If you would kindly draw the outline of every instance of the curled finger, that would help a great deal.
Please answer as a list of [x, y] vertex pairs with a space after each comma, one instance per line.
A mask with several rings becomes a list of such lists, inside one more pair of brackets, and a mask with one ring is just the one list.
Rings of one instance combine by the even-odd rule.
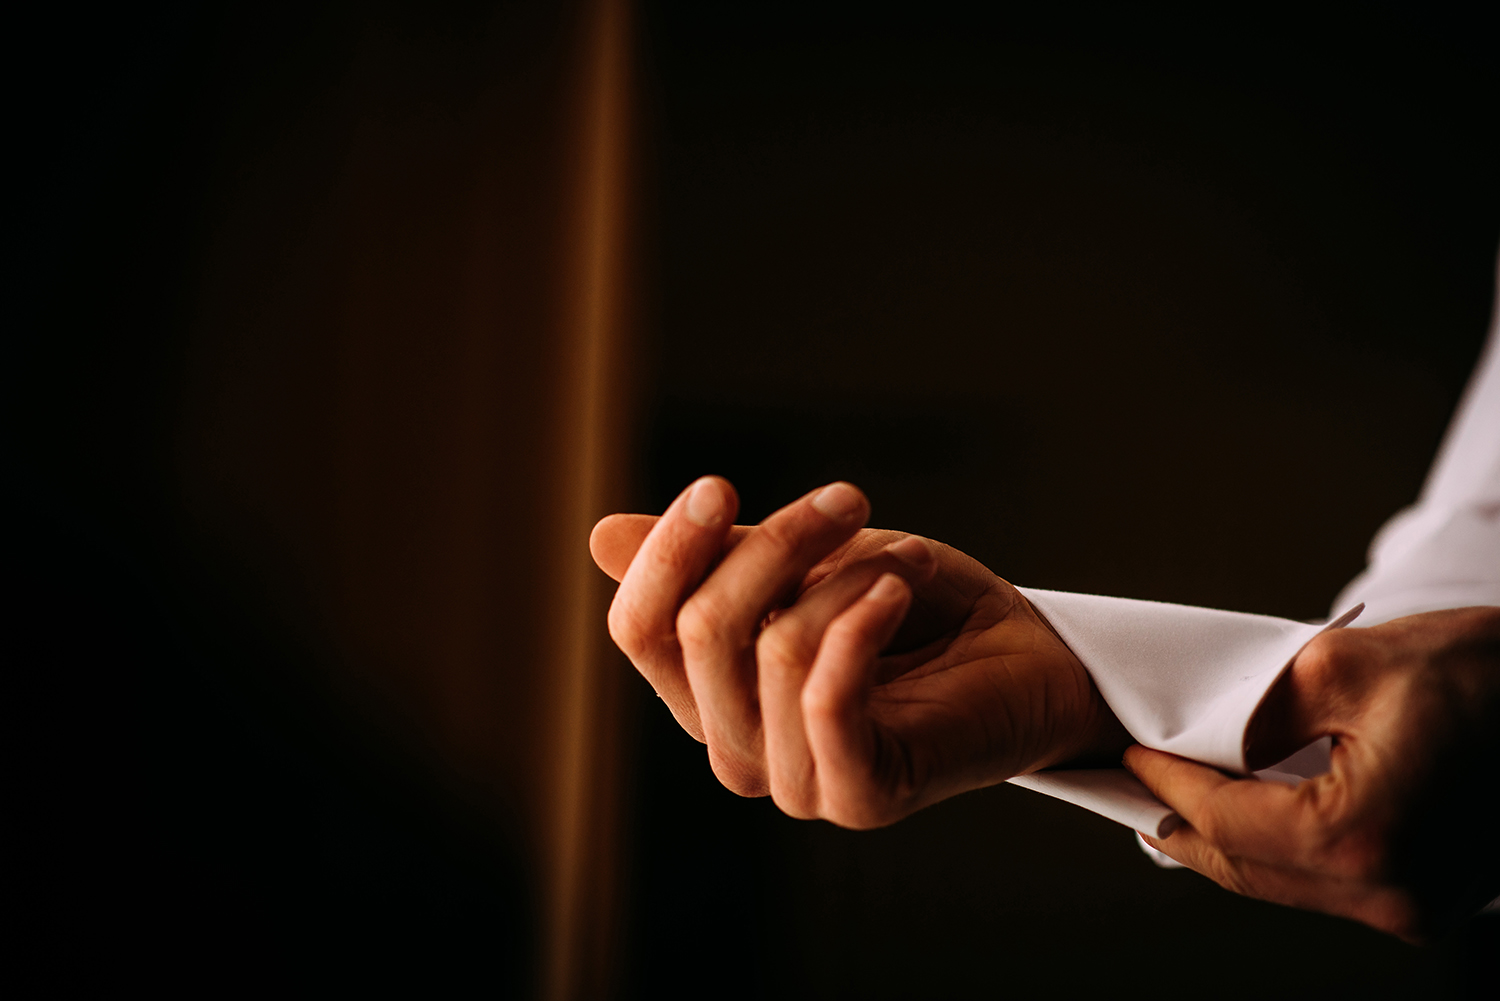
[[876, 827], [891, 821], [889, 794], [877, 775], [878, 742], [881, 738], [867, 709], [876, 658], [898, 629], [911, 601], [911, 588], [901, 576], [885, 572], [860, 600], [836, 617], [826, 631], [801, 696], [801, 705], [817, 788], [819, 814], [843, 827], [860, 828]]
[[848, 483], [835, 483], [809, 494], [774, 513], [752, 531], [731, 551], [683, 606], [675, 621], [687, 676], [709, 748], [710, 764], [724, 785], [743, 795], [762, 795], [768, 791], [755, 648], [766, 615], [793, 593], [811, 569], [857, 532], [870, 510], [863, 493]]
[[[684, 491], [652, 526], [629, 563], [609, 610], [608, 624], [611, 637], [656, 690], [682, 726], [699, 740], [705, 739], [700, 717], [686, 674], [675, 626], [681, 607], [719, 556], [738, 503], [733, 487], [718, 477], [703, 477]], [[608, 540], [601, 540], [600, 549], [609, 549]]]
[[812, 755], [808, 745], [802, 711], [802, 690], [831, 623], [868, 592], [881, 574], [894, 573], [914, 585], [928, 580], [936, 570], [936, 563], [926, 541], [910, 535], [861, 560], [845, 566], [804, 593], [794, 605], [780, 613], [761, 634], [755, 648], [769, 787], [772, 797], [784, 812], [802, 818], [817, 816], [818, 802]]

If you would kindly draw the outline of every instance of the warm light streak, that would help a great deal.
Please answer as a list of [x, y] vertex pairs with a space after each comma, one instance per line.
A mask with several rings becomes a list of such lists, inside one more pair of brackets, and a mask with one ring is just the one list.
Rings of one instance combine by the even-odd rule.
[[594, 521], [604, 513], [605, 470], [610, 461], [617, 395], [609, 381], [615, 374], [623, 319], [624, 249], [629, 119], [629, 14], [625, 0], [594, 0], [584, 11], [585, 53], [578, 149], [577, 242], [565, 281], [566, 336], [561, 448], [561, 537], [555, 549], [561, 559], [558, 601], [558, 697], [555, 730], [555, 796], [544, 995], [550, 999], [578, 998], [589, 986], [588, 965], [599, 961], [590, 931], [600, 909], [609, 906], [609, 888], [590, 852], [600, 844], [595, 838], [600, 800], [610, 792], [601, 788], [603, 757], [615, 750], [602, 744], [611, 732], [608, 701], [602, 698], [599, 658], [602, 624], [596, 599], [601, 580], [587, 553], [586, 539]]

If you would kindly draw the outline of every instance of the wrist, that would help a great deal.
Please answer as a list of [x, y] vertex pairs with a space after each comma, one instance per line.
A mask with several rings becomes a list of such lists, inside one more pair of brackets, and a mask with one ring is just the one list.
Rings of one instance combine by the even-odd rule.
[[1055, 724], [1049, 748], [1035, 768], [1074, 768], [1119, 767], [1124, 750], [1136, 742], [1107, 703], [1082, 662], [1066, 644], [1045, 616], [1024, 595], [1018, 594], [1032, 615], [1060, 650], [1060, 677], [1055, 679], [1054, 684], [1067, 686], [1068, 690], [1059, 704], [1071, 704], [1078, 707], [1078, 712], [1065, 714]]

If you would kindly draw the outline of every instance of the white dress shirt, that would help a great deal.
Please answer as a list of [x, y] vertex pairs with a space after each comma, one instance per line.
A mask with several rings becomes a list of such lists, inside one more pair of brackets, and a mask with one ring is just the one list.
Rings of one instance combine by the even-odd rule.
[[[1354, 624], [1363, 627], [1426, 611], [1500, 603], [1500, 284], [1497, 280], [1497, 306], [1485, 348], [1444, 439], [1417, 503], [1393, 516], [1378, 532], [1370, 547], [1368, 567], [1335, 598], [1328, 624], [1313, 625], [1271, 617], [1112, 597], [1019, 589], [1084, 663], [1108, 704], [1137, 742], [1234, 772], [1245, 773], [1244, 732], [1261, 700], [1306, 643], [1323, 630]], [[1181, 821], [1123, 769], [1047, 771], [1014, 778], [1012, 782], [1080, 805], [1141, 831], [1164, 837]], [[1258, 775], [1294, 781], [1327, 770], [1327, 739]]]

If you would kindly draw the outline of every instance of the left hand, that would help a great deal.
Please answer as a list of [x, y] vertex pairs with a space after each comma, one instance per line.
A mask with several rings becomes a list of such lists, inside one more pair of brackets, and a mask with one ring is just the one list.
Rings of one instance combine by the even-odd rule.
[[822, 817], [852, 829], [885, 825], [940, 799], [1079, 757], [1117, 755], [1129, 740], [1077, 659], [1014, 587], [955, 549], [899, 532], [860, 530], [869, 506], [855, 487], [838, 483], [793, 502], [754, 527], [731, 526], [736, 501], [729, 483], [709, 476], [690, 487], [661, 518], [620, 514], [600, 521], [590, 541], [599, 566], [621, 583], [610, 611], [611, 634], [689, 733], [708, 744], [710, 764], [724, 785], [742, 795], [772, 795], [781, 810], [800, 818]]

